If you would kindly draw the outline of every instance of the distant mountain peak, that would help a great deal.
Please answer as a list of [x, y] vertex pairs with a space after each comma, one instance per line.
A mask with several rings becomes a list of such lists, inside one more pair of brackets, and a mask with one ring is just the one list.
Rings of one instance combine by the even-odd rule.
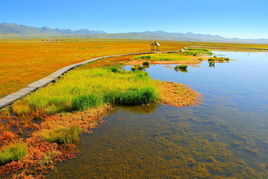
[[100, 31], [94, 31], [86, 29], [75, 30], [65, 29], [57, 29], [59, 28], [54, 29], [47, 26], [40, 27], [42, 28], [28, 26], [15, 24], [13, 23], [1, 23], [0, 26], [0, 34], [12, 34], [25, 35], [38, 34], [42, 35], [49, 34], [61, 35], [76, 34], [102, 34], [106, 32]]
[[106, 33], [103, 31], [99, 31], [84, 29], [75, 30], [54, 28], [56, 29], [45, 26], [40, 28], [22, 25], [18, 25], [13, 23], [2, 23], [0, 26], [0, 34], [15, 34], [19, 36], [36, 36], [36, 35], [44, 37], [53, 35], [58, 36], [75, 36], [95, 38], [103, 38], [126, 39], [137, 39], [158, 40], [162, 40], [185, 41], [194, 41], [199, 42], [197, 41], [208, 42], [218, 42], [241, 43], [257, 43], [268, 44], [268, 39], [249, 39], [229, 38], [225, 38], [221, 36], [217, 35], [205, 34], [199, 34], [190, 32], [184, 33], [180, 33], [172, 32], [172, 33], [159, 30], [160, 31], [148, 31], [140, 32], [118, 33]]

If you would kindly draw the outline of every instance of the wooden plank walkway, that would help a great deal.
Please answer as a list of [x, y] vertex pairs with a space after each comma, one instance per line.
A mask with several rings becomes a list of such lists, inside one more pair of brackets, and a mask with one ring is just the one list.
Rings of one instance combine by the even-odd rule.
[[[28, 85], [24, 88], [19, 90], [16, 92], [6, 96], [0, 99], [0, 109], [5, 107], [20, 99], [33, 92], [53, 82], [62, 75], [67, 72], [75, 68], [85, 64], [99, 60], [105, 58], [116, 57], [132, 55], [138, 55], [155, 53], [157, 52], [146, 52], [144, 53], [132, 53], [128, 54], [114, 55], [99, 57], [91, 59], [78, 63], [67, 66], [62, 68], [58, 70], [46, 77], [36, 81]], [[163, 52], [166, 53], [168, 52]]]

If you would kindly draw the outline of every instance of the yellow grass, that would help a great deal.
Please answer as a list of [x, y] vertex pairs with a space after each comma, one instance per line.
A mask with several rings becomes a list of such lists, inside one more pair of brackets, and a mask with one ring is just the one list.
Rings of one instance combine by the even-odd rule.
[[[63, 41], [53, 42], [45, 42], [41, 39], [36, 39], [32, 40], [0, 40], [0, 60], [1, 64], [0, 73], [0, 98], [23, 87], [30, 83], [48, 75], [62, 67], [96, 57], [108, 55], [150, 51], [150, 41], [134, 40], [108, 40], [86, 39], [63, 39]], [[161, 42], [161, 50], [165, 51], [176, 50], [190, 44], [186, 42]]]
[[[64, 41], [50, 42], [45, 42], [41, 39], [24, 40], [20, 39], [2, 39], [0, 42], [0, 60], [1, 64], [0, 73], [0, 98], [23, 87], [30, 83], [48, 75], [62, 67], [95, 57], [116, 54], [140, 52], [146, 52], [150, 51], [150, 45], [151, 41], [141, 40], [120, 40], [112, 39], [114, 40], [100, 39], [61, 39]], [[193, 42], [160, 41], [161, 47], [161, 51], [172, 51], [180, 49], [187, 46], [192, 46], [203, 47], [212, 49], [235, 50], [257, 50], [268, 49], [268, 45], [246, 44], [233, 44], [215, 43]]]

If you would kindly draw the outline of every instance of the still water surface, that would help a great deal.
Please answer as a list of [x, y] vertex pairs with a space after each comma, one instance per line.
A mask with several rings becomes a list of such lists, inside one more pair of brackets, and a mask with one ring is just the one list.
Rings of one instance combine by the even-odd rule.
[[79, 145], [80, 153], [77, 158], [58, 165], [56, 170], [49, 173], [47, 178], [176, 178], [180, 177], [187, 178], [209, 178], [218, 176], [229, 177], [267, 177], [268, 160], [268, 53], [226, 52], [213, 52], [218, 55], [222, 55], [235, 60], [228, 63], [216, 63], [214, 68], [209, 67], [207, 62], [203, 62], [199, 67], [188, 67], [188, 72], [176, 72], [173, 67], [165, 67], [165, 65], [154, 65], [147, 69], [151, 77], [158, 80], [179, 82], [188, 85], [203, 95], [203, 103], [194, 107], [177, 108], [164, 105], [133, 107], [117, 107], [105, 118], [105, 122], [91, 135], [83, 135]]

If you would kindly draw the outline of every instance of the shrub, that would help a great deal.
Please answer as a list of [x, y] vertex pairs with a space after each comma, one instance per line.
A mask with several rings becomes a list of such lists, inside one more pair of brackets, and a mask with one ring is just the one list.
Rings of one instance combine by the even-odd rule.
[[143, 62], [143, 66], [149, 66], [150, 64], [150, 63], [146, 61], [147, 62]]
[[209, 61], [209, 67], [215, 67], [215, 62], [213, 61]]
[[175, 70], [178, 69], [187, 69], [188, 67], [188, 65], [184, 65], [183, 64], [175, 66]]
[[136, 105], [147, 104], [156, 102], [156, 101], [158, 97], [158, 93], [156, 92], [155, 88], [151, 88], [147, 87], [148, 88], [143, 88], [139, 89], [137, 88], [129, 89], [123, 92], [119, 92], [117, 91], [110, 92], [105, 95], [105, 101], [110, 103], [122, 105]]
[[207, 60], [209, 61], [207, 62], [214, 62], [216, 60], [212, 58], [211, 58]]
[[76, 126], [74, 126], [67, 128], [68, 127], [64, 127], [56, 129], [45, 129], [40, 131], [39, 134], [42, 139], [49, 142], [55, 142], [61, 144], [70, 144], [75, 143], [79, 141], [79, 136], [81, 132], [81, 129]]
[[143, 55], [138, 57], [140, 59], [151, 59], [151, 56], [149, 55]]
[[3, 147], [0, 151], [0, 164], [2, 165], [12, 161], [15, 161], [21, 159], [26, 153], [27, 149], [27, 145], [24, 143], [14, 143], [16, 144], [11, 144]]
[[120, 67], [111, 67], [109, 68], [112, 72], [117, 73], [118, 73], [122, 72], [122, 68]]
[[144, 67], [139, 65], [133, 65], [135, 66], [131, 67], [131, 70], [134, 71], [140, 71], [144, 70]]
[[74, 110], [78, 110], [80, 111], [85, 110], [89, 108], [93, 108], [98, 106], [102, 104], [103, 104], [103, 98], [99, 96], [94, 94], [89, 94], [91, 95], [85, 95], [79, 96], [73, 99], [72, 102], [72, 107]]

